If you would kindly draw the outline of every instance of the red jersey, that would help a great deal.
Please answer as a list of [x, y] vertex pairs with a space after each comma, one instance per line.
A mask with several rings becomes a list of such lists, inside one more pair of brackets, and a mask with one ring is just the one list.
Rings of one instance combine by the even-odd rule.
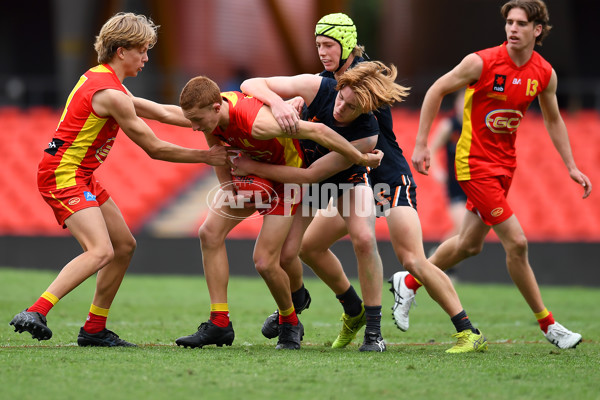
[[220, 94], [229, 104], [229, 124], [225, 131], [218, 127], [213, 131], [213, 135], [217, 136], [223, 141], [232, 146], [241, 149], [252, 158], [259, 161], [272, 164], [302, 167], [303, 165], [302, 153], [298, 140], [289, 138], [275, 138], [267, 140], [259, 140], [252, 137], [251, 133], [253, 124], [260, 109], [264, 104], [256, 98], [246, 96], [240, 92], [224, 92]]
[[92, 108], [92, 97], [97, 91], [105, 89], [114, 89], [126, 93], [125, 89], [112, 68], [107, 63], [89, 69], [80, 79], [68, 97], [67, 102], [54, 136], [44, 154], [38, 168], [38, 186], [46, 188], [61, 189], [70, 187], [80, 184], [87, 184], [93, 172], [106, 158], [116, 137], [119, 126], [113, 117], [99, 117]]
[[460, 181], [492, 176], [512, 176], [516, 166], [516, 157], [515, 144], [517, 129], [530, 104], [548, 85], [552, 71], [551, 65], [534, 51], [529, 61], [521, 67], [517, 67], [507, 53], [506, 42], [502, 45], [476, 52], [483, 59], [483, 69], [479, 80], [466, 88], [462, 133], [457, 145], [455, 165], [457, 178]]

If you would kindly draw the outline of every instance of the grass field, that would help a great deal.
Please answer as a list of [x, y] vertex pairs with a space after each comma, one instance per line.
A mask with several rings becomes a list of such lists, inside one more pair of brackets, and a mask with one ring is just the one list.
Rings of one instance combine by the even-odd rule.
[[360, 353], [357, 348], [362, 336], [346, 349], [334, 350], [329, 348], [339, 329], [341, 310], [332, 293], [319, 281], [310, 279], [305, 283], [314, 298], [310, 308], [300, 316], [306, 330], [302, 349], [298, 351], [276, 351], [274, 342], [261, 337], [262, 320], [276, 308], [261, 278], [231, 277], [229, 302], [236, 338], [232, 347], [195, 349], [182, 349], [173, 344], [177, 337], [193, 333], [200, 323], [208, 319], [209, 301], [203, 277], [128, 275], [112, 307], [108, 327], [125, 339], [141, 345], [137, 348], [80, 348], [76, 346], [77, 333], [87, 314], [95, 281], [86, 282], [58, 303], [49, 315], [49, 325], [55, 335], [47, 342], [34, 341], [28, 333], [18, 334], [7, 324], [15, 314], [31, 304], [55, 276], [54, 272], [0, 268], [0, 377], [1, 399], [173, 399], [401, 399], [600, 399], [600, 289], [569, 287], [541, 287], [545, 302], [560, 322], [583, 335], [584, 341], [576, 350], [559, 350], [546, 341], [516, 288], [510, 285], [489, 285], [455, 284], [461, 300], [471, 319], [485, 334], [490, 342], [488, 353], [449, 355], [444, 352], [452, 343], [453, 327], [446, 314], [422, 290], [417, 297], [418, 306], [411, 311], [411, 327], [406, 334], [395, 328], [391, 316], [392, 294], [384, 291], [382, 328], [389, 350], [383, 354]]

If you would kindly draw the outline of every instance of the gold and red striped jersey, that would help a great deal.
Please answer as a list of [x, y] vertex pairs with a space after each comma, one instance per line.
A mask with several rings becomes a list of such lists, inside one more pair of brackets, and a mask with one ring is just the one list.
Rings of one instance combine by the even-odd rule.
[[528, 108], [532, 102], [548, 85], [552, 71], [552, 66], [535, 51], [529, 61], [520, 67], [516, 66], [508, 54], [506, 42], [502, 45], [476, 52], [483, 59], [483, 68], [479, 80], [466, 88], [463, 118], [463, 126], [456, 152], [456, 174], [459, 181], [491, 176], [512, 176], [516, 166], [516, 157], [515, 144], [517, 129]]
[[265, 140], [254, 139], [251, 134], [253, 125], [257, 115], [263, 104], [260, 100], [247, 96], [240, 92], [221, 92], [223, 99], [229, 103], [229, 125], [224, 131], [218, 126], [212, 134], [231, 146], [241, 149], [252, 158], [258, 161], [272, 164], [299, 167], [303, 166], [302, 152], [298, 140], [289, 138], [276, 138]]
[[92, 68], [82, 75], [70, 94], [53, 138], [49, 144], [39, 165], [39, 178], [44, 181], [38, 185], [58, 189], [69, 187], [88, 182], [92, 174], [106, 159], [118, 132], [119, 126], [113, 117], [99, 117], [92, 108], [92, 96], [100, 90], [109, 89], [117, 90], [127, 93], [114, 71], [107, 63]]

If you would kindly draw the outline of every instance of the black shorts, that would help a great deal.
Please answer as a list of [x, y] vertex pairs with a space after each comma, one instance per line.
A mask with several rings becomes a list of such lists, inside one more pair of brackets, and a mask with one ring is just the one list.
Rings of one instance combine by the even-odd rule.
[[402, 184], [397, 186], [391, 186], [388, 184], [379, 182], [373, 185], [374, 194], [376, 209], [376, 215], [379, 217], [386, 215], [387, 210], [399, 206], [405, 206], [417, 209], [416, 186], [410, 175], [402, 175], [401, 178]]

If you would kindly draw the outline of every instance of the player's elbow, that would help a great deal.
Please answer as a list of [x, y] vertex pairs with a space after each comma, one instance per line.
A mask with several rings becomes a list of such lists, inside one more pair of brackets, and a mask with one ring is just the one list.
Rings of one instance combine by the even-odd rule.
[[371, 136], [367, 138], [363, 139], [362, 144], [361, 142], [360, 146], [356, 146], [360, 151], [364, 153], [368, 153], [372, 152], [375, 148], [378, 141], [378, 137], [376, 134], [375, 136]]
[[165, 159], [166, 155], [165, 147], [163, 146], [159, 143], [153, 143], [144, 146], [143, 149], [148, 155], [151, 158], [155, 160], [161, 160]]
[[249, 91], [251, 92], [251, 87], [252, 85], [250, 81], [252, 81], [252, 79], [246, 79], [248, 80], [244, 80], [240, 85], [240, 90], [244, 93], [248, 93]]

